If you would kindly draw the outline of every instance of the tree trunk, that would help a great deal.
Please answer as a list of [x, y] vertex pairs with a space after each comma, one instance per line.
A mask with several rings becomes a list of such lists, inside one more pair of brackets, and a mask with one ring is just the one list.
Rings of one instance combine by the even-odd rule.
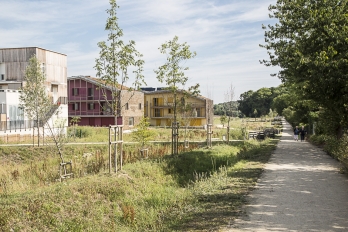
[[38, 147], [40, 146], [39, 135], [40, 137], [39, 129], [40, 125], [39, 122], [39, 118], [37, 121], [37, 126], [38, 140]]
[[336, 135], [337, 139], [341, 139], [342, 138], [344, 133], [342, 125], [340, 124], [336, 129]]

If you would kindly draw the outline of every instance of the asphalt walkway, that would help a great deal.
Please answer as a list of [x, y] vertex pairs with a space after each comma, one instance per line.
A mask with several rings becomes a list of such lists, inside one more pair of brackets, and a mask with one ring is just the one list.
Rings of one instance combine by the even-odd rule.
[[282, 137], [263, 174], [258, 183], [256, 188], [249, 197], [249, 204], [246, 208], [247, 214], [245, 218], [235, 221], [234, 225], [225, 231], [348, 231], [348, 180], [347, 176], [339, 172], [341, 165], [334, 159], [333, 159], [320, 149], [306, 142], [294, 141], [293, 139], [291, 126], [285, 122]]

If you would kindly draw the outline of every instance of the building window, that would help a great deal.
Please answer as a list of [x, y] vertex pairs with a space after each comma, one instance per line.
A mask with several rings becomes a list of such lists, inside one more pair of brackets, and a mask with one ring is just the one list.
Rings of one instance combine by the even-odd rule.
[[153, 102], [154, 106], [158, 106], [159, 104], [159, 99], [157, 98], [153, 98]]
[[46, 70], [46, 66], [45, 63], [42, 63], [42, 67], [41, 65], [42, 70], [42, 74], [45, 75]]
[[129, 106], [127, 102], [125, 105], [125, 110], [128, 110], [129, 108]]
[[202, 112], [201, 114], [202, 110], [201, 108], [197, 108], [196, 110], [197, 114], [197, 117], [202, 117]]
[[155, 117], [161, 117], [161, 114], [160, 109], [154, 109], [155, 111]]
[[134, 124], [134, 117], [129, 117], [129, 126], [133, 126]]
[[172, 109], [168, 109], [168, 114], [172, 114]]
[[79, 89], [77, 88], [72, 88], [72, 92], [73, 96], [78, 96], [79, 94]]
[[140, 102], [139, 104], [139, 108], [141, 111], [142, 107], [142, 104]]
[[94, 107], [94, 103], [88, 103], [88, 109], [90, 110], [94, 110], [95, 108]]
[[92, 88], [88, 88], [88, 96], [93, 96], [94, 92], [94, 89]]
[[5, 75], [3, 74], [1, 74], [1, 80], [5, 80]]
[[73, 110], [79, 110], [79, 103], [73, 103]]

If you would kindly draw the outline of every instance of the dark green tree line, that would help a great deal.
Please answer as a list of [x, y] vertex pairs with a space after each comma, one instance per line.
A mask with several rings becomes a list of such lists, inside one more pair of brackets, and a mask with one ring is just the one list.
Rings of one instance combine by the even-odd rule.
[[292, 86], [297, 94], [304, 100], [312, 101], [320, 107], [321, 111], [330, 114], [335, 133], [340, 137], [342, 134], [342, 127], [348, 125], [348, 90], [347, 86], [348, 76], [348, 0], [313, 1], [311, 0], [278, 0], [276, 5], [269, 5], [270, 17], [278, 20], [277, 24], [265, 26], [265, 44], [260, 45], [266, 49], [269, 55], [269, 60], [264, 60], [261, 62], [267, 66], [277, 66], [281, 67], [278, 77], [285, 83]]

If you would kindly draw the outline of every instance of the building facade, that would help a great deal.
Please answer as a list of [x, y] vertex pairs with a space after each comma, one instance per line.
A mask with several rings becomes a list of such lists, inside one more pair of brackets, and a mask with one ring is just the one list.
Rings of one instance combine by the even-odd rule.
[[[111, 100], [111, 88], [103, 84], [100, 79], [87, 76], [76, 76], [68, 78], [68, 101], [69, 123], [73, 117], [80, 117], [79, 125], [90, 126], [104, 126], [115, 125], [115, 118], [108, 104]], [[117, 120], [117, 125], [123, 125], [125, 129], [130, 129], [137, 125], [143, 116], [144, 105], [143, 104], [144, 94], [139, 91], [130, 91], [125, 88], [121, 90], [121, 99], [119, 103], [121, 107], [118, 113]]]
[[[144, 94], [144, 102], [145, 106], [144, 111], [144, 116], [150, 119], [150, 125], [155, 126], [170, 126], [174, 118], [174, 97], [173, 93], [167, 90], [163, 90], [160, 88], [143, 88]], [[177, 94], [177, 98], [180, 102], [180, 107], [184, 106], [186, 110], [177, 110], [177, 120], [180, 122], [181, 126], [189, 126], [196, 127], [203, 126], [209, 124], [213, 124], [213, 101], [209, 99], [202, 96], [185, 96], [180, 90]]]
[[68, 118], [67, 104], [67, 56], [63, 54], [36, 47], [26, 47], [22, 48], [0, 48], [0, 121], [1, 119], [0, 130], [6, 131], [6, 130], [26, 128], [32, 126], [25, 117], [25, 115], [19, 106], [20, 88], [25, 84], [24, 81], [25, 71], [31, 57], [36, 56], [42, 67], [42, 71], [46, 78], [45, 85], [47, 89], [47, 94], [51, 97], [54, 109], [49, 112], [51, 117], [58, 117], [66, 119]]

